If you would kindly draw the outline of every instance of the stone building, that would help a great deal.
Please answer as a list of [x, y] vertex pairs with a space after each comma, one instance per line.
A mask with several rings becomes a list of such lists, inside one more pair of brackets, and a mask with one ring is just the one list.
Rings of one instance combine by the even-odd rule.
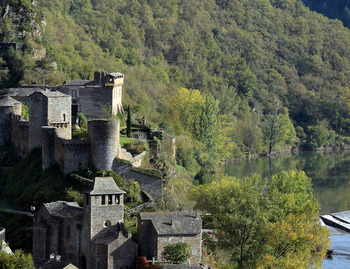
[[123, 197], [125, 192], [119, 189], [112, 177], [99, 177], [94, 180], [93, 188], [91, 190], [84, 192], [84, 206], [80, 207], [77, 203], [73, 202], [60, 201], [44, 204], [34, 218], [33, 231], [33, 256], [36, 261], [49, 260], [51, 254], [60, 256], [62, 261], [69, 262], [80, 268], [109, 268], [133, 268], [137, 251], [137, 244], [131, 240], [131, 234], [126, 232], [124, 228], [124, 210]]
[[202, 221], [198, 212], [169, 212], [165, 213], [153, 212], [141, 212], [138, 217], [138, 236], [139, 252], [140, 256], [145, 256], [149, 259], [154, 259], [158, 261], [162, 261], [162, 257], [161, 253], [166, 245], [181, 242], [185, 242], [189, 244], [191, 248], [191, 253], [190, 264], [197, 265], [201, 262], [201, 250], [202, 228]]

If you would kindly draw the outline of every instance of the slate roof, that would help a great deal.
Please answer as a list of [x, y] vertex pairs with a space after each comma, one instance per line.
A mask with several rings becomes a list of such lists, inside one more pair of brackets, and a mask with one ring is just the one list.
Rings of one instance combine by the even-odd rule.
[[47, 97], [53, 98], [58, 97], [69, 97], [71, 96], [58, 91], [41, 90], [33, 93], [34, 94], [40, 93]]
[[119, 234], [108, 229], [105, 231], [103, 231], [96, 236], [94, 238], [91, 242], [94, 244], [97, 244], [108, 245], [116, 240], [120, 239], [119, 238]]
[[118, 72], [119, 73], [109, 73], [110, 76], [115, 77], [121, 76], [124, 77], [124, 75], [123, 74]]
[[112, 194], [125, 194], [126, 192], [120, 189], [119, 188], [112, 177], [95, 177], [93, 189], [92, 190], [83, 192], [91, 195], [100, 195], [107, 194], [105, 195]]
[[202, 222], [201, 218], [197, 212], [168, 212], [164, 213], [160, 212], [141, 212], [139, 216], [140, 216], [141, 220], [150, 220], [152, 223], [158, 235], [188, 235], [201, 234]]
[[15, 103], [20, 103], [20, 102], [9, 96], [3, 96], [5, 97], [0, 97], [0, 106], [7, 107], [14, 106]]
[[68, 218], [80, 220], [83, 220], [83, 208], [79, 206], [80, 205], [76, 202], [59, 201], [48, 203], [44, 203], [44, 205], [52, 217], [49, 219], [54, 220], [56, 219], [54, 218]]
[[17, 96], [21, 97], [25, 97], [29, 96], [35, 92], [43, 90], [42, 89], [42, 87], [30, 87], [26, 88], [24, 87], [22, 88], [10, 88], [7, 93], [7, 95], [16, 97]]
[[62, 85], [65, 86], [83, 86], [94, 81], [90, 80], [73, 80], [71, 81], [67, 81]]
[[69, 262], [62, 261], [50, 260], [40, 267], [38, 268], [41, 269], [58, 269], [73, 268], [77, 268], [77, 267], [73, 265]]

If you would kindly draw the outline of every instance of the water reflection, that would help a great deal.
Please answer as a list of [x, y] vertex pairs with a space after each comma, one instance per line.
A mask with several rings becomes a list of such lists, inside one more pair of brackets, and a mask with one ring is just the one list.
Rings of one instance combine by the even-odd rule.
[[226, 173], [235, 177], [244, 177], [256, 173], [264, 177], [269, 177], [273, 174], [283, 170], [289, 170], [296, 169], [305, 171], [308, 176], [312, 178], [314, 194], [319, 201], [321, 208], [320, 214], [350, 210], [350, 151], [344, 151], [340, 152], [304, 152], [296, 154], [285, 154], [272, 157], [270, 161], [269, 157], [264, 157], [254, 160], [229, 164], [225, 166]]
[[[341, 152], [304, 152], [297, 154], [288, 154], [276, 156], [271, 158], [265, 157], [249, 161], [234, 163], [226, 165], [225, 168], [226, 173], [235, 177], [244, 177], [256, 173], [264, 177], [269, 177], [273, 174], [283, 170], [291, 170], [296, 169], [305, 171], [308, 176], [312, 178], [314, 195], [318, 200], [321, 208], [320, 213], [323, 214], [350, 210], [350, 151], [343, 151]], [[330, 235], [331, 247], [336, 253], [332, 259], [325, 259], [323, 263], [323, 268], [331, 269], [338, 268], [350, 268], [350, 234], [345, 234], [341, 235]]]

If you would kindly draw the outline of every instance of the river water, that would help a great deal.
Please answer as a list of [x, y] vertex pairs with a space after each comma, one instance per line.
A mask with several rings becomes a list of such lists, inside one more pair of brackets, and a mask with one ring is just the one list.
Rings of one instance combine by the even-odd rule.
[[[283, 154], [272, 157], [273, 158], [263, 157], [248, 161], [232, 163], [225, 166], [225, 172], [229, 175], [236, 177], [244, 177], [256, 173], [264, 177], [270, 177], [271, 175], [283, 170], [294, 170], [292, 169], [303, 170], [312, 179], [314, 195], [318, 200], [321, 208], [320, 213], [323, 214], [350, 210], [350, 151], [341, 151], [337, 152], [304, 152], [293, 154]], [[338, 255], [334, 255], [332, 259], [324, 259], [323, 268], [331, 269], [335, 268], [350, 268], [350, 234], [342, 235], [331, 235], [331, 247]]]

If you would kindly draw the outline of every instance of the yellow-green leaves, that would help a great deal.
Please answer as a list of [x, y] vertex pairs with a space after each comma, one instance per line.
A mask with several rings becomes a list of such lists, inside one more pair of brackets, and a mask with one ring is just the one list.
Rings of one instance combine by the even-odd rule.
[[312, 192], [311, 179], [306, 176], [304, 172], [297, 171], [282, 172], [274, 176], [268, 182], [256, 176], [240, 179], [225, 177], [218, 181], [213, 181], [208, 185], [195, 187], [190, 194], [191, 198], [197, 201], [198, 207], [211, 213], [216, 230], [215, 234], [218, 240], [215, 246], [224, 251], [230, 258], [230, 263], [236, 264], [240, 268], [307, 268], [311, 262], [315, 266], [320, 265], [328, 245], [328, 231], [318, 223], [318, 203], [313, 197]]

